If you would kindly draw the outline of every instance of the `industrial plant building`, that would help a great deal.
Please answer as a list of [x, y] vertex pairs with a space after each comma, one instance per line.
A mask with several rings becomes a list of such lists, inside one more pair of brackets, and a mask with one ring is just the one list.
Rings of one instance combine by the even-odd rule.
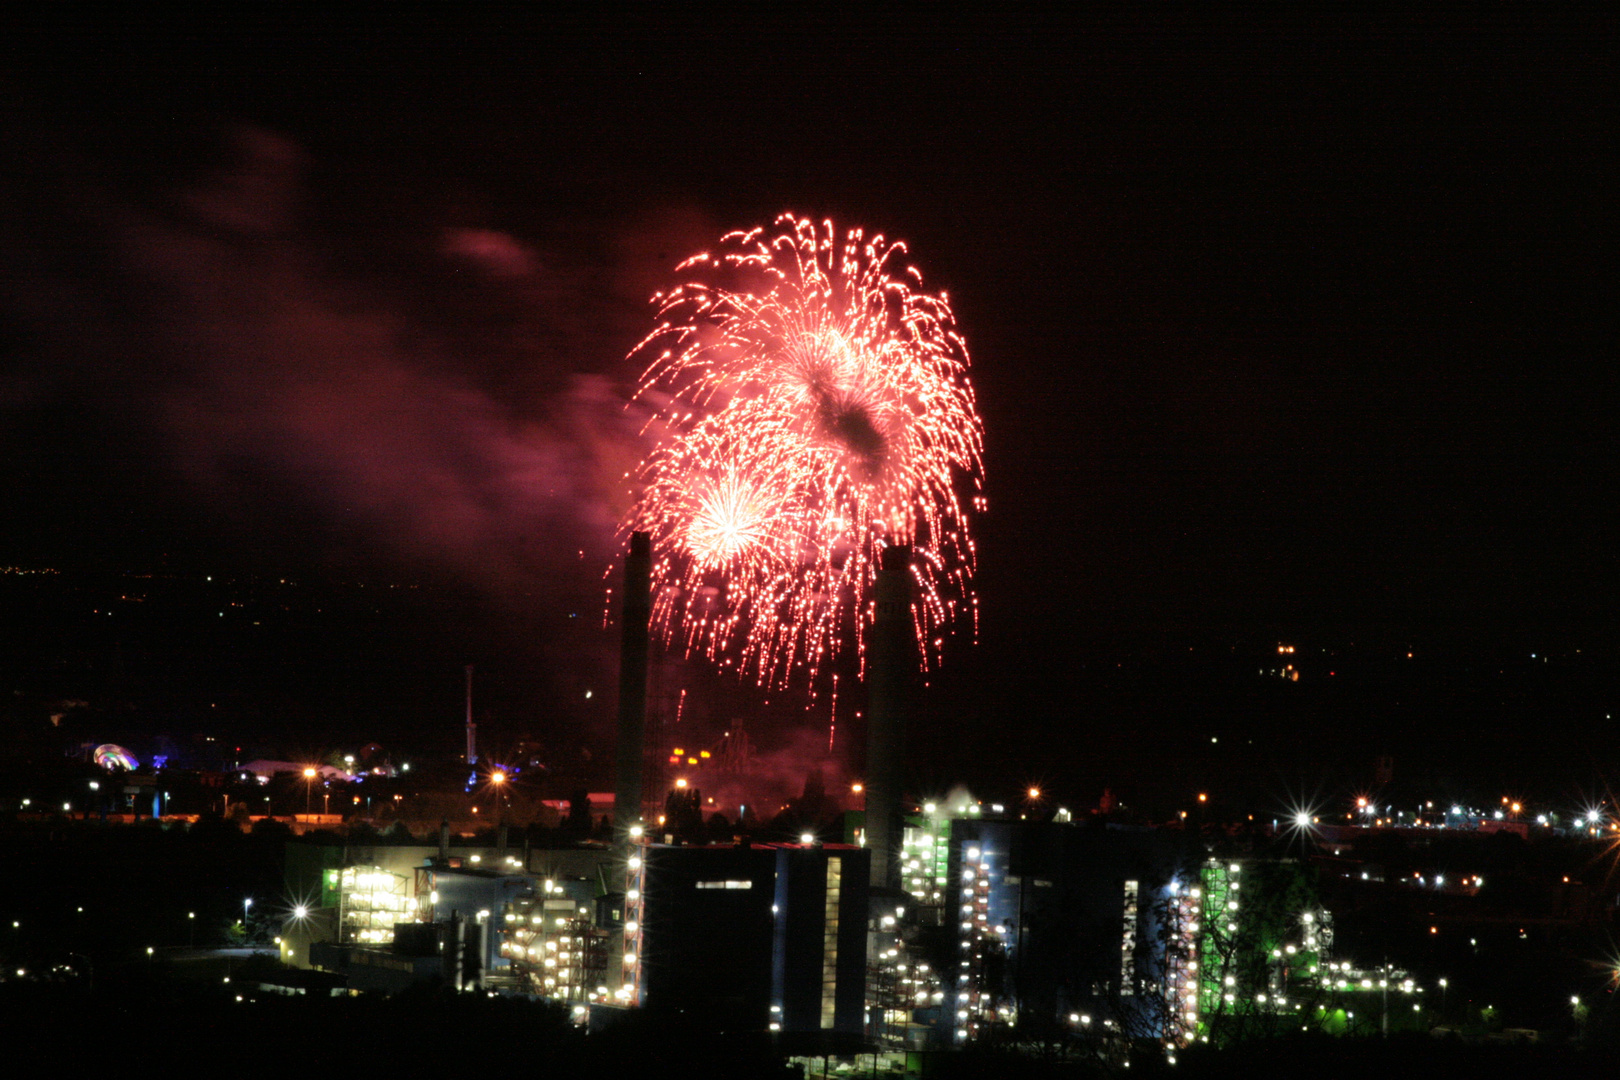
[[830, 1031], [861, 1034], [865, 993], [868, 851], [848, 845], [750, 844], [694, 847], [648, 845], [640, 848], [642, 889], [638, 955], [629, 964], [636, 1002], [648, 1008], [684, 1013], [723, 1030]]
[[1331, 917], [1325, 910], [1254, 903], [1275, 891], [1293, 895], [1294, 867], [1215, 860], [1193, 834], [1088, 821], [1027, 821], [974, 802], [905, 818], [895, 868], [902, 888], [875, 888], [870, 881], [871, 851], [856, 844], [784, 843], [681, 844], [648, 842], [638, 829], [628, 844], [524, 851], [415, 846], [350, 849], [347, 864], [322, 870], [324, 917], [309, 920], [315, 942], [288, 937], [288, 953], [345, 976], [353, 989], [396, 990], [416, 980], [547, 998], [569, 1007], [579, 1022], [603, 1023], [625, 1008], [658, 1011], [696, 1029], [863, 1041], [867, 1046], [940, 1050], [1036, 1025], [1104, 1038], [1151, 1039], [1180, 1046], [1229, 1021], [1284, 1010], [1330, 964]]

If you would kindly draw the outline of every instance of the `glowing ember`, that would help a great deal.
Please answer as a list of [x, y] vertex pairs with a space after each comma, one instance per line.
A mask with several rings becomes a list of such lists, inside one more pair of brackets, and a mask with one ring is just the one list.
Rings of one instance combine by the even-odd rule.
[[923, 294], [917, 270], [899, 265], [905, 245], [851, 229], [840, 242], [833, 225], [781, 216], [772, 228], [728, 234], [717, 249], [681, 264], [694, 278], [655, 298], [660, 323], [632, 354], [650, 359], [636, 396], [655, 409], [656, 446], [636, 474], [643, 490], [622, 528], [652, 534], [655, 587], [653, 622], [668, 638], [767, 684], [784, 684], [796, 670], [814, 674], [851, 639], [862, 653], [878, 551], [890, 544], [912, 544], [918, 597], [914, 617], [924, 667], [936, 660], [941, 629], [964, 615], [976, 625], [973, 547], [958, 486], [969, 485], [981, 510], [982, 430], [967, 377], [968, 355], [946, 296]]

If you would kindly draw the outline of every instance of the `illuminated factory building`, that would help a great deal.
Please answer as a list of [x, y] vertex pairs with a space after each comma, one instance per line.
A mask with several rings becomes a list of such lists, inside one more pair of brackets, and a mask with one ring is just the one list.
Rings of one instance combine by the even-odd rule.
[[1178, 889], [1174, 841], [1162, 832], [1113, 828], [1080, 828], [1069, 824], [961, 819], [952, 822], [947, 863], [950, 887], [943, 915], [956, 940], [957, 969], [946, 983], [942, 1027], [956, 1043], [976, 1037], [992, 1026], [1014, 1024], [1019, 1013], [1050, 1018], [1077, 1012], [1143, 1036], [1163, 1037], [1163, 1022], [1148, 1005], [1166, 975], [1165, 914], [1172, 891]]
[[857, 1035], [862, 1031], [866, 965], [866, 934], [869, 852], [848, 845], [754, 844], [733, 846], [643, 846], [641, 925], [625, 939], [639, 941], [635, 998], [646, 1008], [678, 1012], [725, 1030], [831, 1031]]
[[[350, 850], [351, 865], [320, 870], [320, 904], [287, 938], [291, 958], [344, 974], [353, 989], [395, 992], [414, 982], [441, 981], [456, 988], [531, 993], [567, 1002], [606, 1002], [617, 985], [604, 964], [623, 900], [607, 889], [613, 857], [606, 851], [587, 849], [539, 850], [510, 855], [502, 847], [481, 847], [450, 855], [447, 842], [438, 848], [424, 845], [376, 846]], [[568, 959], [566, 970], [558, 970], [557, 959]]]
[[[1358, 971], [1332, 959], [1333, 916], [1312, 899], [1309, 869], [1289, 860], [1218, 860], [1180, 831], [1006, 819], [971, 806], [963, 816], [925, 815], [907, 828], [901, 871], [914, 905], [881, 919], [872, 954], [877, 1038], [919, 1047], [961, 1045], [1027, 1021], [1067, 1023], [1081, 1037], [1155, 1040], [1178, 1046], [1236, 1026], [1301, 1019], [1302, 999], [1316, 989], [1417, 992], [1403, 971]], [[943, 927], [952, 943], [948, 960], [921, 947], [926, 926]], [[1330, 1031], [1354, 1014], [1352, 1005], [1309, 1018]]]
[[519, 979], [518, 989], [576, 1006], [610, 1000], [609, 957], [620, 901], [617, 897], [594, 897], [591, 882], [546, 879], [532, 892], [511, 902], [504, 912], [500, 928], [503, 938], [500, 950]]
[[1308, 902], [1304, 868], [1291, 862], [1216, 860], [1185, 832], [1089, 823], [1021, 821], [992, 807], [966, 802], [943, 808], [929, 804], [905, 822], [898, 859], [899, 890], [870, 887], [870, 851], [855, 845], [814, 843], [654, 844], [639, 836], [628, 846], [525, 851], [521, 857], [497, 847], [450, 857], [446, 848], [381, 846], [351, 852], [363, 861], [322, 871], [322, 916], [289, 948], [362, 990], [395, 991], [412, 982], [440, 980], [458, 988], [535, 995], [568, 1005], [578, 1022], [608, 1022], [616, 1009], [641, 1008], [676, 1016], [695, 1029], [766, 1032], [915, 1048], [946, 1048], [1053, 1022], [1102, 1040], [1152, 1039], [1179, 1046], [1241, 1024], [1289, 1015], [1309, 989], [1403, 988], [1403, 972], [1359, 972], [1331, 960], [1332, 915]]
[[502, 931], [507, 907], [516, 899], [532, 891], [534, 883], [530, 875], [490, 870], [436, 867], [428, 871], [425, 882], [431, 902], [429, 917], [434, 921], [464, 926], [463, 935], [473, 959], [472, 968], [481, 973], [494, 973], [508, 966], [509, 961], [502, 949]]

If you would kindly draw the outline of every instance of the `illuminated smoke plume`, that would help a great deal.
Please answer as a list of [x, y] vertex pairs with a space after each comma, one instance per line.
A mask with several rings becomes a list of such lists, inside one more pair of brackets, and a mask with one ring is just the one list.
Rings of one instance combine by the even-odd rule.
[[737, 774], [672, 770], [673, 775], [686, 775], [711, 803], [705, 802], [705, 813], [722, 812], [735, 821], [741, 806], [748, 806], [756, 821], [768, 821], [802, 797], [808, 781], [825, 792], [825, 806], [818, 812], [816, 807], [806, 807], [807, 820], [827, 817], [851, 804], [850, 790], [853, 779], [842, 762], [827, 754], [820, 733], [808, 727], [788, 731], [779, 746], [750, 755], [745, 773]]
[[656, 297], [658, 325], [631, 354], [646, 364], [637, 399], [656, 413], [648, 428], [657, 445], [634, 474], [641, 491], [622, 531], [646, 530], [654, 537], [654, 624], [670, 640], [767, 685], [785, 685], [799, 671], [811, 678], [849, 642], [862, 655], [878, 552], [889, 544], [911, 544], [916, 552], [916, 631], [925, 668], [937, 658], [941, 631], [959, 618], [976, 625], [973, 546], [960, 490], [971, 490], [979, 506], [983, 433], [967, 375], [969, 356], [946, 295], [925, 292], [903, 244], [854, 228], [840, 237], [833, 225], [782, 215], [773, 227], [725, 235], [715, 251], [694, 256], [676, 268], [688, 279]]
[[[168, 501], [246, 541], [256, 566], [273, 567], [289, 556], [366, 572], [443, 573], [523, 605], [534, 592], [593, 591], [594, 573], [623, 508], [614, 489], [638, 455], [636, 425], [603, 362], [629, 323], [611, 325], [624, 306], [602, 281], [615, 271], [560, 240], [550, 250], [407, 191], [396, 206], [376, 206], [372, 180], [332, 181], [301, 147], [273, 133], [244, 128], [229, 134], [223, 146], [192, 149], [205, 163], [147, 181], [144, 189], [83, 179], [90, 167], [67, 164], [73, 182], [36, 197], [32, 216], [8, 210], [7, 222], [39, 236], [16, 260], [41, 251], [60, 262], [12, 274], [34, 289], [11, 300], [44, 347], [16, 384], [38, 401], [105, 415], [104, 438], [139, 445], [139, 453], [114, 445]], [[48, 231], [90, 236], [75, 249]], [[105, 253], [98, 264], [77, 256], [79, 250]]]

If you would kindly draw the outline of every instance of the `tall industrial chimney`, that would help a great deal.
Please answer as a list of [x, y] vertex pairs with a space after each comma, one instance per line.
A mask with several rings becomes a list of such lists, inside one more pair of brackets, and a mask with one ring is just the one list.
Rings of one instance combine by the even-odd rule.
[[640, 818], [642, 809], [642, 780], [651, 604], [651, 545], [649, 532], [633, 532], [625, 566], [624, 590], [621, 607], [621, 662], [619, 682], [618, 723], [614, 820], [616, 836], [623, 837]]
[[883, 549], [874, 588], [875, 610], [867, 660], [867, 715], [868, 743], [865, 785], [865, 821], [866, 845], [871, 852], [871, 884], [876, 887], [898, 888], [901, 829], [901, 780], [906, 726], [910, 716], [917, 668], [912, 614], [911, 547], [900, 544]]

